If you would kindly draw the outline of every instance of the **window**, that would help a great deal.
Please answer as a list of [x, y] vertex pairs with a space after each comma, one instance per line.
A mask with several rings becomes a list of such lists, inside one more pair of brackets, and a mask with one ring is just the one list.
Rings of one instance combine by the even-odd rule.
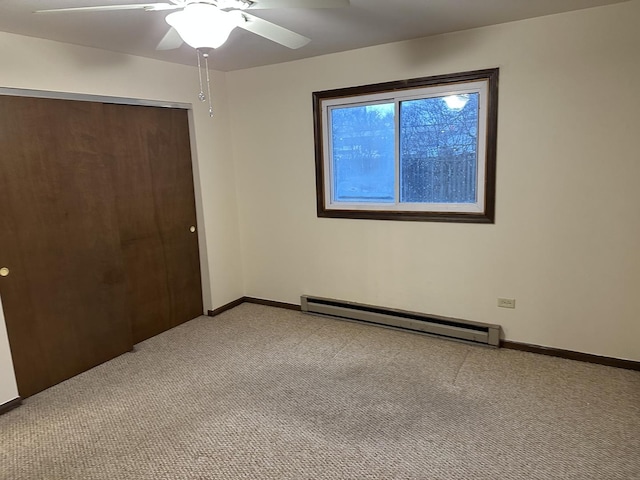
[[319, 92], [313, 93], [315, 136], [318, 216], [327, 217], [494, 223], [498, 69], [478, 71], [408, 80]]

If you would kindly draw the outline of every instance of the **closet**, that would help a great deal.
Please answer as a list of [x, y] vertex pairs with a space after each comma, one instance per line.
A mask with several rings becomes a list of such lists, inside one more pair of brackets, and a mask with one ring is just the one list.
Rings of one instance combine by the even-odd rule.
[[24, 398], [132, 349], [134, 344], [203, 314], [193, 181], [187, 111], [183, 109], [0, 95], [0, 291], [19, 392]]

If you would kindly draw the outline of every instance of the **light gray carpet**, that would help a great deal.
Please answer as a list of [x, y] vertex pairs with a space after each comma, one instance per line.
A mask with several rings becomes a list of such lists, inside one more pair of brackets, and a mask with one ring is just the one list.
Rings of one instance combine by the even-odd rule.
[[23, 406], [0, 417], [0, 477], [7, 480], [178, 479], [523, 479], [640, 480], [640, 373], [514, 351], [489, 349], [246, 303], [215, 318], [199, 318], [138, 345], [136, 350], [26, 400]]

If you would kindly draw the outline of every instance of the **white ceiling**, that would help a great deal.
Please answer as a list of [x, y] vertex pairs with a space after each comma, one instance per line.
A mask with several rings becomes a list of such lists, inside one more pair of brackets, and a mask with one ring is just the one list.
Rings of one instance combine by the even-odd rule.
[[[293, 60], [369, 46], [518, 20], [622, 2], [627, 0], [351, 0], [351, 7], [331, 9], [298, 9], [252, 10], [251, 13], [290, 29], [312, 39], [309, 44], [297, 50], [291, 50], [242, 29], [235, 29], [226, 43], [211, 54], [210, 66], [216, 70], [228, 71]], [[36, 10], [43, 9], [128, 3], [144, 3], [165, 0], [14, 0], [0, 0], [0, 31], [43, 38], [190, 65], [196, 62], [195, 51], [186, 45], [171, 51], [156, 51], [155, 47], [169, 28], [163, 19], [169, 12], [149, 12], [138, 10], [99, 12], [75, 12], [48, 14], [32, 14]]]

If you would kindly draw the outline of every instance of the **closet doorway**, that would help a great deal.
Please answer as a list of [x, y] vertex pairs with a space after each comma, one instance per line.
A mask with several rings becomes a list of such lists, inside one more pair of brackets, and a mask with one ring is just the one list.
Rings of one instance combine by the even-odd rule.
[[0, 289], [19, 393], [24, 398], [132, 349], [134, 344], [202, 314], [203, 310], [188, 114], [186, 109], [0, 94], [0, 196], [0, 269]]

